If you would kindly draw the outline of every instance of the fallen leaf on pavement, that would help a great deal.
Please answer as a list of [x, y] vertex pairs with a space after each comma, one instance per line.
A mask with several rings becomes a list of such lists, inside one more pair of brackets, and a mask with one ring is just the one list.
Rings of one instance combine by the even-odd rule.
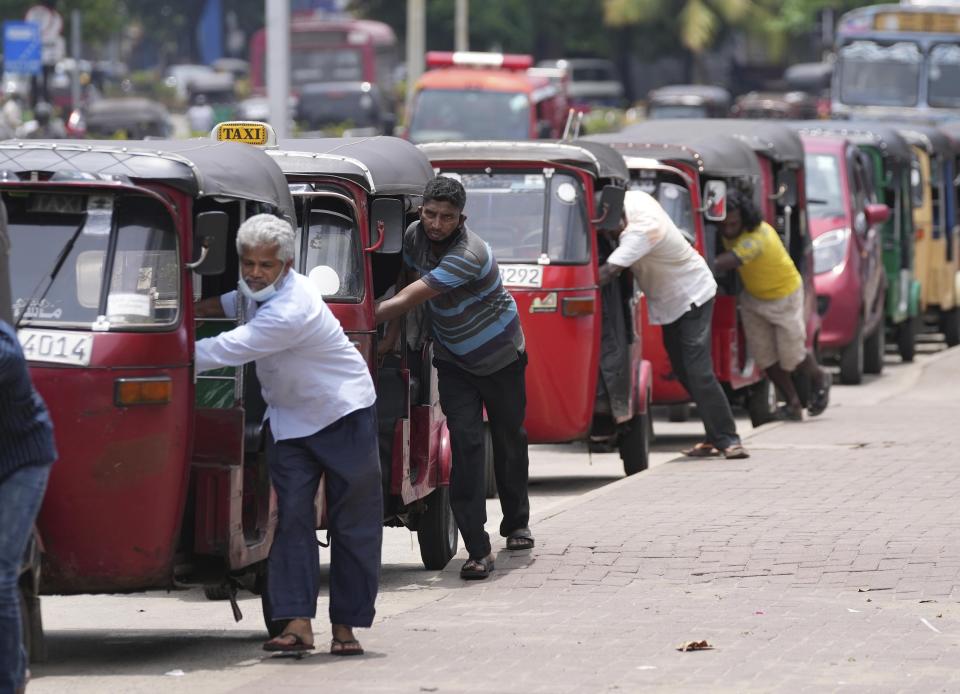
[[692, 641], [684, 643], [677, 647], [677, 650], [682, 652], [704, 650], [709, 650], [714, 648], [705, 639], [700, 641]]

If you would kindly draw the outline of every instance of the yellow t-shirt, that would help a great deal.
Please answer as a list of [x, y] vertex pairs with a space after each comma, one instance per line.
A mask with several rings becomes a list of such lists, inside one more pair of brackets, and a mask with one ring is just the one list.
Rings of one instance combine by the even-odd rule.
[[742, 263], [738, 270], [745, 289], [757, 299], [772, 300], [787, 297], [802, 285], [802, 279], [793, 261], [786, 250], [776, 230], [765, 221], [754, 229], [743, 233], [731, 241], [724, 237], [722, 239], [725, 249], [733, 252]]

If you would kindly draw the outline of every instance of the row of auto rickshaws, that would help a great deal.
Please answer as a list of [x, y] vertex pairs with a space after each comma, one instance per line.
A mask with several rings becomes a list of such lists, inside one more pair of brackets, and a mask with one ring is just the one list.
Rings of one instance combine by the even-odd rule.
[[[266, 470], [261, 422], [264, 406], [253, 366], [196, 375], [193, 371], [194, 342], [244, 319], [196, 319], [193, 302], [231, 290], [238, 282], [235, 230], [245, 218], [265, 211], [285, 218], [298, 230], [297, 269], [317, 283], [351, 340], [366, 359], [377, 387], [385, 524], [416, 530], [424, 566], [441, 569], [457, 551], [457, 531], [449, 505], [450, 444], [431, 360], [432, 346], [417, 315], [408, 318], [399, 352], [378, 361], [374, 302], [390, 290], [400, 269], [402, 232], [416, 217], [425, 183], [437, 173], [458, 178], [469, 192], [466, 212], [472, 229], [489, 243], [518, 306], [529, 352], [527, 426], [530, 443], [583, 441], [618, 449], [627, 475], [647, 469], [654, 405], [683, 406], [690, 398], [672, 373], [660, 340], [632, 283], [620, 285], [613, 306], [598, 288], [599, 231], [617, 229], [627, 190], [640, 189], [656, 197], [708, 264], [717, 256], [723, 197], [732, 189], [749, 190], [779, 233], [805, 280], [809, 348], [849, 360], [839, 338], [823, 339], [836, 321], [851, 325], [862, 371], [880, 372], [888, 333], [909, 361], [922, 317], [935, 318], [950, 344], [957, 343], [956, 155], [953, 139], [923, 126], [687, 120], [642, 123], [616, 134], [571, 141], [409, 143], [392, 137], [280, 140], [263, 123], [220, 124], [209, 141], [0, 141], [0, 184], [11, 247], [8, 301], [36, 385], [51, 409], [61, 458], [54, 467], [21, 583], [33, 658], [43, 656], [38, 594], [116, 592], [203, 585], [209, 597], [229, 599], [238, 618], [237, 589], [262, 593], [277, 510]], [[715, 371], [733, 401], [746, 407], [757, 425], [774, 417], [778, 395], [750, 357], [738, 316], [739, 278], [722, 276], [714, 314], [713, 357]], [[831, 295], [819, 279], [840, 277], [849, 268], [876, 275], [871, 302]], [[829, 166], [812, 159], [808, 143], [820, 139], [844, 143], [840, 183], [823, 180]], [[625, 358], [611, 370], [603, 311], [622, 311], [626, 327], [615, 346]], [[613, 387], [625, 394], [631, 425], [618, 427], [609, 396]], [[820, 236], [813, 227], [834, 192], [841, 196]], [[318, 497], [317, 528], [324, 528], [322, 493]], [[271, 634], [283, 627], [266, 613]]]

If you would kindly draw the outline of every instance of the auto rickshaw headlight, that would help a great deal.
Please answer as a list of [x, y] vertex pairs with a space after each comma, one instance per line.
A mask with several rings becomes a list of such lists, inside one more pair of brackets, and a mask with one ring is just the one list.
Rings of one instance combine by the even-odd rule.
[[115, 380], [115, 405], [125, 407], [137, 405], [161, 405], [171, 402], [172, 396], [172, 380], [168, 377], [150, 377], [146, 378], [123, 378]]
[[595, 301], [593, 296], [586, 297], [568, 297], [563, 299], [562, 304], [562, 312], [565, 317], [578, 317], [592, 315], [595, 310]]
[[815, 275], [833, 271], [841, 271], [846, 257], [848, 244], [851, 233], [850, 228], [842, 228], [826, 232], [817, 237], [813, 242], [814, 268]]

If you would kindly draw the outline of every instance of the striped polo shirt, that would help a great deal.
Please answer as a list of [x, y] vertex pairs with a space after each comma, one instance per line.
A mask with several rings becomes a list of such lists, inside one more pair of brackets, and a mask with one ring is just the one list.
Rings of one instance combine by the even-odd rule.
[[473, 374], [481, 376], [490, 374], [503, 368], [515, 361], [524, 348], [524, 339], [514, 298], [503, 288], [497, 264], [489, 245], [465, 226], [454, 233], [444, 253], [439, 257], [435, 255], [430, 241], [422, 230], [420, 221], [408, 226], [404, 236], [403, 253], [405, 266], [419, 273], [421, 279], [431, 288], [441, 293], [428, 301], [436, 358], [448, 361]]

